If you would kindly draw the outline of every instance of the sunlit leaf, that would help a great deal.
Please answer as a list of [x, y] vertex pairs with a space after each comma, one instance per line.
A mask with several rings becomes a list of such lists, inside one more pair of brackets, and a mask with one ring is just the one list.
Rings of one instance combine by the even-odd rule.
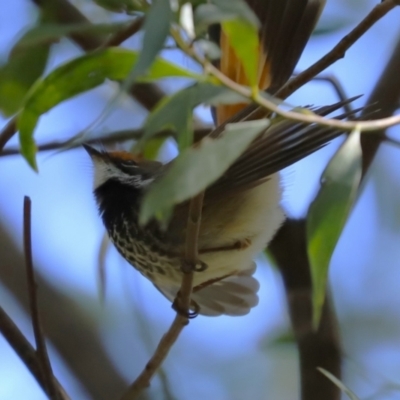
[[127, 80], [128, 85], [136, 80], [137, 77], [145, 75], [155, 60], [158, 54], [163, 48], [169, 32], [170, 22], [173, 16], [170, 6], [170, 0], [154, 0], [149, 10], [146, 14], [145, 21], [143, 27], [144, 33], [141, 50], [137, 61]]
[[143, 155], [145, 159], [154, 160], [156, 159], [159, 153], [161, 148], [167, 139], [167, 137], [153, 137], [151, 140], [147, 141], [144, 147], [143, 151]]
[[[21, 146], [21, 151], [32, 167], [36, 164], [34, 160], [36, 148], [33, 138], [33, 132], [40, 116], [63, 101], [101, 85], [106, 79], [123, 80], [128, 76], [138, 58], [138, 52], [119, 48], [110, 48], [77, 58], [59, 67], [42, 80], [38, 81], [31, 90], [27, 97], [22, 111], [18, 120], [18, 124]], [[203, 79], [201, 75], [197, 75], [157, 57], [147, 75], [140, 81], [149, 81], [174, 76], [198, 79]]]
[[225, 34], [228, 38], [231, 46], [242, 65], [251, 87], [256, 88], [258, 79], [259, 45], [258, 28], [250, 23], [239, 18], [222, 22], [221, 26]]
[[192, 143], [193, 133], [192, 118], [193, 108], [202, 103], [210, 104], [231, 103], [246, 101], [245, 99], [221, 85], [215, 85], [205, 82], [201, 82], [184, 89], [171, 96], [165, 98], [160, 102], [149, 116], [145, 124], [145, 133], [143, 137], [142, 143], [156, 133], [163, 129], [168, 129], [175, 130], [178, 135], [178, 140], [181, 150]]
[[341, 381], [328, 371], [323, 368], [319, 367], [317, 369], [324, 375], [333, 383], [345, 394], [349, 397], [350, 400], [360, 400], [358, 396], [352, 391], [344, 385]]
[[313, 283], [313, 319], [316, 327], [319, 322], [322, 308], [324, 303], [330, 259], [338, 241], [354, 202], [361, 177], [361, 162], [360, 131], [356, 128], [344, 143], [330, 162], [322, 175], [321, 187], [317, 196], [311, 204], [308, 212], [307, 221], [308, 254], [310, 260]]
[[17, 112], [21, 106], [24, 99], [27, 93], [33, 84], [42, 74], [46, 66], [49, 53], [50, 43], [41, 43], [29, 48], [24, 47], [23, 44], [28, 34], [27, 32], [16, 44], [11, 51], [8, 62], [4, 65], [0, 67], [0, 110], [5, 116], [9, 116]]
[[141, 223], [146, 223], [151, 218], [156, 215], [168, 214], [172, 206], [193, 197], [218, 179], [243, 152], [256, 137], [262, 131], [268, 127], [268, 120], [254, 121], [227, 125], [225, 133], [221, 138], [213, 140], [208, 138], [202, 140], [198, 146], [189, 148], [184, 151], [176, 158], [166, 174], [155, 183], [145, 197], [142, 205], [140, 217]]

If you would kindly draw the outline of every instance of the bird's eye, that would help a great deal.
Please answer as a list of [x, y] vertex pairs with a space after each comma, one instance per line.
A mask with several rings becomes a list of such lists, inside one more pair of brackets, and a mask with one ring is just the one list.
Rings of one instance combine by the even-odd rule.
[[128, 159], [126, 160], [118, 160], [118, 161], [117, 165], [120, 170], [127, 174], [132, 175], [133, 173], [133, 175], [137, 174], [138, 168], [139, 168], [137, 164], [134, 160]]
[[120, 162], [120, 166], [129, 168], [130, 167], [137, 167], [137, 163], [133, 160], [125, 160]]

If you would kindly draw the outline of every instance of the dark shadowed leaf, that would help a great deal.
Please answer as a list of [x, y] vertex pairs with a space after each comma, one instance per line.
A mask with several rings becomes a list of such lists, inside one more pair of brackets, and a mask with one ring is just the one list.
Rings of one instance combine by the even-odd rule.
[[[27, 97], [22, 111], [18, 120], [18, 125], [20, 138], [21, 152], [32, 167], [34, 163], [36, 148], [33, 138], [33, 132], [40, 116], [61, 102], [100, 85], [107, 79], [120, 80], [126, 79], [138, 57], [138, 52], [120, 48], [110, 48], [80, 57], [59, 67], [42, 80], [38, 81], [31, 90]], [[149, 81], [174, 76], [198, 79], [204, 79], [200, 76], [159, 58], [153, 64], [148, 74], [140, 81]]]
[[104, 34], [117, 32], [128, 25], [128, 23], [100, 24], [85, 23], [65, 24], [60, 24], [46, 23], [33, 28], [26, 33], [20, 42], [20, 47], [27, 47], [39, 44], [55, 41], [64, 36], [78, 33], [97, 34], [95, 33]]
[[319, 367], [317, 369], [324, 375], [340, 389], [343, 393], [347, 395], [350, 400], [360, 400], [358, 396], [352, 391], [344, 385], [341, 381], [328, 371], [323, 368]]
[[146, 14], [145, 21], [143, 27], [144, 33], [141, 50], [137, 61], [127, 80], [126, 85], [133, 83], [139, 76], [145, 75], [155, 60], [157, 56], [163, 47], [169, 32], [170, 22], [173, 16], [170, 6], [170, 0], [154, 0], [149, 10]]
[[316, 197], [310, 206], [307, 218], [307, 229], [308, 251], [311, 267], [313, 283], [313, 320], [316, 327], [318, 325], [325, 296], [330, 259], [338, 241], [354, 202], [361, 177], [361, 162], [360, 131], [355, 129], [329, 163], [322, 176], [321, 187]]
[[98, 5], [110, 11], [118, 13], [125, 13], [130, 14], [139, 11], [144, 11], [148, 6], [146, 0], [94, 0]]
[[8, 62], [4, 65], [0, 67], [0, 109], [5, 116], [11, 115], [17, 112], [21, 106], [25, 96], [32, 85], [42, 74], [46, 66], [49, 53], [50, 43], [41, 43], [29, 48], [22, 45], [29, 33], [28, 31], [18, 42], [12, 49]]
[[192, 125], [192, 116], [193, 108], [202, 103], [213, 104], [245, 102], [246, 100], [225, 87], [206, 82], [201, 82], [177, 92], [171, 96], [164, 98], [157, 106], [149, 116], [145, 124], [145, 133], [143, 137], [142, 143], [156, 133], [163, 129], [168, 129], [175, 130], [178, 135], [178, 140], [181, 150], [192, 143], [193, 128]]
[[180, 203], [196, 195], [218, 179], [243, 152], [261, 131], [267, 128], [269, 124], [268, 119], [227, 125], [225, 133], [221, 138], [213, 140], [208, 138], [202, 140], [198, 146], [189, 148], [184, 151], [176, 158], [166, 174], [156, 182], [146, 196], [142, 205], [140, 218], [141, 223], [145, 223], [155, 215], [168, 215], [173, 205]]

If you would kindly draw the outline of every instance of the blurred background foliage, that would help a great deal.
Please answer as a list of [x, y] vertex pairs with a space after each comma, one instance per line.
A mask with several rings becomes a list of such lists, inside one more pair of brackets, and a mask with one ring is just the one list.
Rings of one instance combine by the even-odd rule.
[[[80, 148], [63, 152], [43, 152], [38, 155], [39, 174], [34, 173], [19, 155], [0, 157], [0, 303], [31, 341], [32, 337], [27, 304], [22, 248], [22, 203], [24, 194], [32, 198], [33, 252], [39, 287], [39, 298], [44, 327], [50, 341], [54, 372], [73, 399], [115, 399], [141, 370], [175, 314], [169, 303], [111, 248], [106, 257], [107, 284], [104, 302], [99, 297], [98, 255], [104, 231], [91, 194], [92, 176], [90, 161]], [[400, 181], [398, 149], [385, 143], [380, 150], [332, 259], [330, 273], [330, 286], [338, 318], [343, 349], [344, 383], [362, 399], [400, 399], [400, 241]], [[298, 397], [299, 383], [296, 346], [291, 336], [285, 296], [280, 274], [260, 255], [257, 276], [261, 283], [260, 305], [244, 318], [196, 318], [186, 329], [143, 399], [197, 399], [210, 398], [218, 400], [263, 399], [294, 399]], [[36, 135], [38, 144], [66, 140], [84, 130], [87, 138], [98, 137], [112, 131], [141, 127], [146, 115], [146, 109], [127, 95], [121, 95], [104, 118], [98, 118], [108, 103], [118, 92], [118, 85], [108, 82], [98, 88], [59, 105], [40, 120]], [[396, 9], [380, 21], [347, 52], [346, 57], [325, 71], [340, 80], [348, 96], [369, 95], [392, 52], [400, 33], [398, 24], [400, 10]], [[328, 0], [319, 24], [297, 67], [301, 71], [325, 54], [376, 5], [373, 0]], [[343, 139], [337, 139], [329, 146], [284, 171], [284, 206], [290, 216], [303, 217], [316, 190], [322, 170]], [[4, 339], [0, 336], [0, 399], [45, 399], [45, 395]], [[0, 16], [0, 63], [5, 65], [15, 43], [41, 18], [34, 0], [15, 0], [3, 4]], [[46, 45], [25, 60], [13, 49], [17, 67], [25, 70], [27, 87], [41, 74], [82, 53], [81, 49], [69, 39], [61, 38], [50, 46]], [[291, 96], [289, 103], [297, 105], [324, 105], [338, 100], [328, 83], [315, 80]], [[109, 11], [100, 6], [113, 7], [112, 1], [75, 0], [71, 1], [92, 23], [122, 23], [130, 16]], [[165, 49], [162, 56], [188, 68], [197, 68], [192, 62], [174, 49]], [[177, 90], [184, 83], [177, 79], [167, 79], [160, 84], [167, 93]], [[162, 147], [161, 158], [167, 161], [177, 153], [175, 147], [169, 142]], [[200, 106], [196, 111], [199, 120], [211, 123], [210, 111]], [[124, 41], [123, 47], [138, 49], [139, 36]], [[0, 80], [11, 80], [14, 71], [3, 67], [0, 71]], [[17, 147], [17, 139], [13, 138], [7, 145], [8, 149]], [[388, 131], [392, 137], [399, 136], [399, 127]], [[11, 90], [0, 83], [0, 98], [5, 99], [2, 90]], [[8, 122], [4, 115], [0, 118], [3, 127]]]

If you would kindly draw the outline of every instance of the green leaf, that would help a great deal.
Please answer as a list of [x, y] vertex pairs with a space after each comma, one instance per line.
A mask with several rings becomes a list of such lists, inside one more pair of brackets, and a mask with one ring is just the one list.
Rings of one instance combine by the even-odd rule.
[[170, 0], [154, 0], [151, 7], [147, 13], [143, 27], [144, 33], [142, 45], [138, 60], [137, 61], [125, 84], [128, 86], [136, 80], [138, 76], [144, 76], [155, 60], [157, 56], [163, 47], [168, 35], [173, 14], [170, 7]]
[[[101, 85], [106, 79], [123, 80], [128, 76], [138, 58], [138, 52], [120, 48], [109, 48], [77, 58], [59, 67], [42, 80], [38, 81], [32, 88], [27, 97], [22, 111], [18, 119], [18, 124], [22, 154], [33, 168], [35, 164], [31, 155], [34, 150], [33, 132], [40, 116], [63, 101]], [[149, 81], [174, 76], [198, 79], [204, 79], [201, 75], [192, 73], [162, 59], [158, 58], [151, 68], [148, 74], [140, 81]]]
[[229, 38], [229, 42], [242, 65], [251, 87], [255, 89], [257, 88], [258, 78], [259, 48], [258, 28], [250, 23], [239, 18], [231, 20], [223, 21], [221, 25], [225, 35]]
[[148, 6], [146, 0], [94, 0], [96, 4], [110, 11], [118, 13], [124, 13], [131, 14], [137, 11], [144, 11]]
[[318, 326], [325, 297], [329, 264], [332, 255], [353, 205], [361, 177], [362, 166], [361, 162], [360, 131], [355, 129], [341, 147], [329, 163], [322, 176], [321, 185], [319, 192], [309, 208], [307, 219], [307, 229], [308, 251], [311, 267], [313, 283], [313, 317], [314, 325]]
[[79, 33], [89, 34], [104, 33], [114, 33], [126, 27], [128, 23], [99, 24], [85, 23], [65, 24], [45, 23], [31, 29], [20, 39], [20, 47], [27, 47], [57, 40], [64, 36]]
[[0, 109], [5, 116], [9, 116], [17, 112], [22, 105], [22, 103], [27, 93], [33, 84], [42, 74], [46, 66], [50, 47], [50, 43], [42, 43], [33, 47], [27, 48], [23, 46], [24, 41], [29, 33], [27, 33], [16, 43], [11, 52], [8, 62], [0, 68]]
[[32, 135], [33, 127], [35, 127], [37, 123], [39, 118], [37, 113], [26, 109], [21, 115], [18, 121], [19, 138], [21, 150], [21, 154], [23, 155], [30, 166], [36, 171], [37, 171], [36, 157], [37, 147], [34, 140]]
[[261, 131], [265, 130], [269, 124], [269, 120], [259, 120], [234, 124], [228, 124], [223, 136], [215, 140], [208, 138], [203, 139], [196, 147], [191, 147], [182, 152], [174, 161], [164, 176], [152, 185], [151, 189], [145, 196], [141, 209], [140, 219], [141, 223], [147, 223], [154, 215], [168, 215], [174, 205], [189, 199], [205, 189], [219, 178], [245, 150]]
[[163, 129], [169, 129], [177, 131], [178, 137], [178, 142], [181, 150], [191, 145], [193, 132], [192, 119], [193, 108], [202, 103], [213, 104], [228, 103], [247, 102], [244, 98], [235, 94], [235, 93], [221, 85], [216, 85], [206, 82], [201, 82], [195, 84], [161, 100], [156, 107], [148, 117], [145, 126], [145, 131], [140, 146], [153, 135]]
[[230, 0], [213, 0], [212, 3], [202, 4], [195, 8], [194, 17], [194, 21], [196, 32], [199, 34], [206, 30], [209, 25], [219, 23], [223, 21], [231, 20], [236, 18], [240, 18], [245, 21], [256, 27], [260, 26], [259, 20], [255, 14], [245, 1], [239, 0], [234, 1]]
[[341, 381], [328, 371], [323, 368], [319, 367], [316, 368], [324, 375], [339, 388], [342, 392], [348, 396], [350, 400], [360, 400], [358, 396], [352, 391], [344, 385]]

